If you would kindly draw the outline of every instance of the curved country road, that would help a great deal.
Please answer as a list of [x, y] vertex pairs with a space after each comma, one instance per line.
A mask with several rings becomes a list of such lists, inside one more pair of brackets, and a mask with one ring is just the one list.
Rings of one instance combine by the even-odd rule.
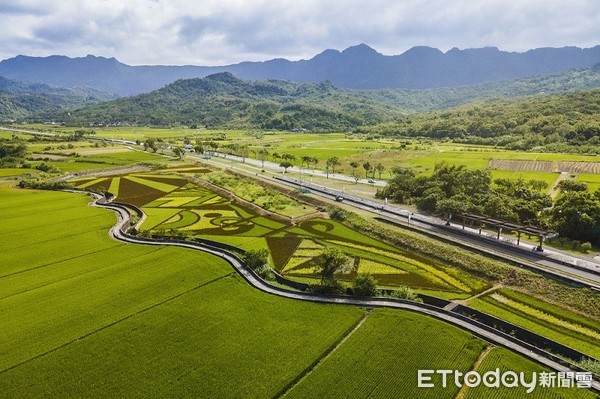
[[[558, 372], [568, 372], [573, 370], [560, 363], [558, 358], [533, 346], [469, 318], [430, 305], [388, 298], [360, 298], [344, 296], [334, 296], [292, 291], [271, 285], [260, 278], [244, 266], [243, 262], [236, 256], [219, 248], [197, 242], [171, 241], [137, 237], [126, 233], [124, 227], [129, 225], [131, 215], [128, 209], [121, 205], [106, 203], [100, 203], [97, 196], [92, 205], [116, 211], [118, 218], [117, 223], [110, 229], [109, 234], [116, 239], [124, 242], [147, 245], [171, 245], [198, 250], [221, 257], [231, 265], [249, 284], [266, 293], [291, 299], [323, 303], [339, 304], [371, 308], [383, 307], [406, 310], [433, 317], [464, 329], [489, 342], [509, 349]], [[592, 386], [593, 390], [600, 393], [600, 381], [593, 381]]]

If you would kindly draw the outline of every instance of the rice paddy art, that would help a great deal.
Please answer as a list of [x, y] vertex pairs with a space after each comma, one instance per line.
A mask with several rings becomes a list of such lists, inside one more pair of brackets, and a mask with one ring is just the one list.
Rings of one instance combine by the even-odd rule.
[[258, 214], [223, 197], [207, 188], [192, 183], [182, 174], [171, 172], [160, 174], [154, 172], [81, 180], [72, 182], [80, 188], [107, 190], [116, 195], [118, 201], [137, 205], [147, 216], [140, 229], [142, 233], [161, 234], [177, 234], [192, 237], [197, 237], [235, 246], [243, 250], [265, 248], [269, 250], [274, 269], [287, 277], [304, 281], [319, 278], [314, 267], [325, 247], [336, 247], [355, 261], [353, 269], [337, 276], [341, 280], [350, 281], [360, 272], [370, 273], [384, 286], [404, 285], [427, 290], [439, 290], [460, 293], [477, 291], [480, 287], [470, 286], [471, 280], [455, 272], [451, 273], [442, 265], [434, 264], [355, 231], [336, 221], [317, 216], [294, 224], [291, 217], [287, 223]]

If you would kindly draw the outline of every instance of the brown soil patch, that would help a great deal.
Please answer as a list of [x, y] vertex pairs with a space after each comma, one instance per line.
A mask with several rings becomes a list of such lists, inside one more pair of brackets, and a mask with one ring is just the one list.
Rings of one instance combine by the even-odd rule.
[[145, 185], [134, 182], [124, 177], [120, 180], [119, 195], [119, 200], [140, 207], [162, 197], [166, 194], [161, 191]]

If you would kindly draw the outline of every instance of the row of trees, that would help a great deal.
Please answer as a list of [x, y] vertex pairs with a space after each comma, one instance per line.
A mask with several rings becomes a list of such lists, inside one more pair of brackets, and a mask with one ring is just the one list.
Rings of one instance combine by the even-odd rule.
[[526, 225], [530, 224], [556, 230], [561, 236], [574, 240], [600, 243], [600, 191], [591, 194], [584, 183], [565, 181], [560, 183], [561, 195], [555, 204], [550, 196], [543, 192], [548, 186], [544, 181], [516, 179], [518, 180], [497, 179], [492, 182], [490, 170], [467, 170], [463, 164], [459, 166], [441, 163], [436, 165], [432, 176], [417, 176], [413, 170], [405, 168], [395, 168], [393, 172], [394, 176], [387, 186], [377, 192], [377, 197], [390, 199], [395, 202], [407, 204], [415, 204], [420, 211], [428, 212], [447, 217], [453, 214], [468, 212], [506, 221]]
[[[269, 152], [267, 148], [253, 149], [246, 145], [241, 145], [233, 143], [222, 146], [215, 142], [199, 143], [195, 148], [196, 152], [204, 152], [207, 147], [214, 151], [218, 150], [223, 153], [240, 156], [244, 163], [246, 157], [252, 155], [261, 161], [264, 169], [264, 162], [271, 158], [273, 162], [279, 162], [280, 166], [287, 172], [287, 169], [296, 165], [298, 160], [300, 161], [300, 166], [315, 169], [320, 162], [318, 158], [314, 156], [305, 155], [298, 159], [295, 155], [288, 153]], [[367, 161], [362, 164], [365, 178], [375, 178], [376, 173], [380, 179], [385, 169], [385, 166], [379, 162], [374, 165]], [[338, 156], [333, 156], [325, 160], [325, 170], [328, 178], [330, 172], [335, 174], [337, 168], [342, 165], [341, 161]], [[358, 170], [361, 165], [357, 161], [353, 161], [349, 163], [351, 170], [351, 174], [357, 182], [361, 177]]]

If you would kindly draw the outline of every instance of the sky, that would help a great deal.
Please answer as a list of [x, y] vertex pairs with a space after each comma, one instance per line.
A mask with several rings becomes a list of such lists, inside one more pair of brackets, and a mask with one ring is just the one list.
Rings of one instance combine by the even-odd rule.
[[590, 47], [600, 44], [600, 0], [284, 0], [12, 0], [0, 0], [0, 60], [22, 54], [32, 56], [65, 55], [79, 58], [88, 54], [115, 58], [130, 65], [155, 64], [186, 65], [224, 65], [246, 61], [259, 61], [277, 58], [293, 60], [308, 59], [326, 49], [341, 50], [364, 42], [386, 56], [400, 54], [414, 46], [431, 46], [446, 51], [454, 47], [462, 49], [495, 46], [502, 50], [522, 52], [532, 48], [569, 46]]

